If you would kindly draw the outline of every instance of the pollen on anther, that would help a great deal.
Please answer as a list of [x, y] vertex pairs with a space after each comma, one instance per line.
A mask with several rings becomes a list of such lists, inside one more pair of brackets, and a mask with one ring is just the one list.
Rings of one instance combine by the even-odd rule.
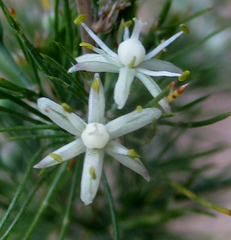
[[63, 160], [61, 156], [55, 153], [50, 153], [49, 156], [53, 158], [55, 160], [60, 163], [64, 161]]
[[128, 149], [128, 156], [132, 158], [140, 158], [140, 156], [134, 149], [130, 149], [129, 151]]
[[191, 73], [187, 70], [185, 71], [181, 74], [182, 75], [178, 77], [179, 82], [180, 81], [184, 81], [190, 74]]
[[186, 25], [184, 24], [180, 24], [180, 27], [182, 31], [186, 34], [189, 34], [190, 32], [190, 31]]
[[69, 113], [72, 113], [73, 111], [71, 107], [66, 103], [62, 103], [61, 105], [63, 108], [63, 110]]
[[138, 105], [136, 108], [136, 111], [139, 113], [141, 113], [143, 109], [142, 110], [142, 106]]
[[96, 176], [95, 169], [92, 165], [89, 170], [89, 172], [91, 176], [91, 177], [94, 181], [96, 178]]
[[80, 24], [85, 21], [86, 17], [86, 15], [84, 14], [80, 15], [74, 20], [74, 23], [78, 25], [79, 24]]
[[99, 78], [95, 78], [93, 84], [92, 82], [92, 87], [98, 94], [99, 90]]

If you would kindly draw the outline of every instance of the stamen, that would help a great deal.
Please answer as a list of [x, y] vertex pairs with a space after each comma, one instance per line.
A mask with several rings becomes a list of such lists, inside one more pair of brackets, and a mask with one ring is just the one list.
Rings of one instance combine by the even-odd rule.
[[42, 5], [44, 9], [44, 10], [48, 10], [52, 7], [50, 7], [50, 3], [49, 0], [44, 0], [42, 1]]
[[180, 27], [182, 31], [186, 34], [189, 34], [190, 32], [190, 31], [186, 25], [184, 24], [180, 24]]
[[180, 75], [182, 76], [179, 76], [178, 80], [180, 81], [184, 81], [190, 74], [191, 73], [187, 70], [185, 71]]
[[133, 56], [133, 57], [129, 65], [128, 66], [129, 69], [132, 69], [134, 66], [136, 60], [136, 56]]
[[94, 181], [96, 179], [96, 175], [95, 170], [93, 166], [91, 166], [89, 170], [89, 172], [91, 176], [91, 177]]
[[61, 105], [63, 108], [63, 110], [69, 113], [72, 113], [73, 111], [71, 107], [66, 103], [62, 103]]
[[79, 24], [80, 24], [85, 21], [86, 17], [86, 15], [84, 14], [80, 15], [74, 20], [74, 23], [78, 25]]
[[142, 110], [142, 106], [138, 105], [136, 108], [136, 111], [139, 113], [141, 113], [143, 109]]
[[59, 163], [62, 163], [63, 161], [62, 157], [59, 155], [54, 153], [50, 153], [49, 156], [50, 156]]
[[130, 149], [129, 151], [128, 149], [128, 156], [132, 158], [140, 158], [140, 156], [134, 149]]
[[121, 28], [130, 27], [131, 23], [132, 25], [132, 20], [128, 20], [130, 21], [127, 21], [121, 24], [120, 27]]
[[79, 46], [88, 48], [89, 49], [91, 50], [95, 47], [89, 43], [83, 42], [82, 41], [79, 45]]
[[93, 89], [98, 93], [99, 91], [99, 78], [95, 78], [92, 84]]

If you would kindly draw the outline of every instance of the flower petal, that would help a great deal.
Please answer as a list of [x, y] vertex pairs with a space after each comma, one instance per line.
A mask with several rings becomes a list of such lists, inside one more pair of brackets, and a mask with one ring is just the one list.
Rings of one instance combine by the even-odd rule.
[[136, 68], [137, 72], [142, 73], [149, 76], [158, 76], [156, 77], [162, 76], [177, 77], [181, 76], [181, 74], [179, 73], [170, 72], [166, 71], [153, 71], [147, 70], [143, 68]]
[[177, 33], [162, 43], [150, 52], [145, 56], [143, 61], [145, 61], [151, 59], [153, 57], [166, 47], [176, 39], [182, 34], [183, 34], [183, 31], [181, 31]]
[[120, 69], [119, 74], [119, 76], [117, 82], [115, 86], [114, 93], [114, 99], [115, 101], [118, 105], [118, 109], [122, 109], [126, 102], [129, 94], [130, 88], [131, 85], [134, 79], [135, 71], [134, 69], [129, 69], [126, 65], [125, 67]]
[[[85, 151], [86, 148], [83, 143], [81, 139], [77, 139], [53, 152], [52, 154], [47, 156], [36, 165], [35, 164], [34, 168], [44, 168], [52, 166], [58, 164], [62, 162], [70, 159], [77, 156]], [[54, 157], [56, 155], [59, 160], [57, 159], [53, 159], [55, 158], [51, 156], [53, 153]]]
[[106, 145], [105, 150], [106, 152], [113, 157], [119, 161], [120, 163], [134, 171], [142, 176], [148, 181], [150, 181], [150, 178], [148, 172], [142, 163], [139, 159], [140, 158], [132, 158], [128, 156], [128, 152], [129, 150], [120, 144], [114, 141], [111, 141]]
[[79, 63], [87, 62], [91, 61], [102, 62], [107, 62], [105, 58], [99, 54], [94, 54], [95, 53], [91, 54], [85, 54], [74, 59]]
[[82, 70], [92, 72], [110, 72], [117, 73], [119, 72], [119, 68], [112, 64], [104, 62], [96, 61], [89, 61], [87, 62], [78, 63], [78, 64], [72, 66], [72, 67], [68, 69], [68, 73], [71, 73]]
[[81, 199], [85, 204], [86, 205], [91, 204], [97, 192], [99, 185], [101, 177], [102, 167], [103, 163], [104, 151], [101, 149], [91, 149], [87, 148], [85, 157], [82, 175], [81, 184]]
[[[139, 78], [146, 87], [151, 94], [154, 98], [158, 96], [162, 91], [160, 88], [151, 77], [145, 75], [141, 73], [136, 73], [136, 77]], [[167, 112], [171, 112], [171, 110], [168, 102], [166, 98], [163, 98], [158, 102], [163, 109]]]
[[85, 29], [87, 32], [96, 43], [108, 54], [116, 59], [118, 59], [118, 55], [109, 48], [98, 36], [94, 34], [92, 30], [88, 27], [87, 28], [86, 24], [82, 23], [82, 25]]
[[123, 66], [119, 59], [116, 59], [109, 55], [101, 49], [94, 47], [93, 46], [93, 51], [94, 51], [104, 57], [107, 62], [114, 65], [118, 67], [122, 67]]
[[94, 76], [94, 78], [91, 89], [90, 88], [89, 103], [89, 108], [88, 119], [88, 123], [102, 123], [104, 118], [105, 104], [105, 102], [104, 89], [98, 73], [97, 72]]
[[121, 136], [136, 130], [152, 122], [154, 118], [155, 119], [157, 119], [161, 116], [162, 112], [158, 109], [156, 108], [145, 108], [147, 109], [143, 109], [141, 112], [135, 111], [134, 111], [128, 114], [122, 116], [112, 121], [105, 125], [106, 129], [109, 134], [111, 139], [113, 139]]
[[162, 71], [173, 72], [182, 74], [183, 72], [182, 70], [171, 63], [169, 62], [156, 59], [152, 59], [145, 61], [138, 65], [137, 67], [139, 68], [143, 68], [147, 70], [154, 71]]
[[63, 107], [47, 98], [42, 97], [44, 98], [39, 98], [37, 102], [39, 110], [44, 114], [49, 117], [52, 121], [62, 128], [70, 133], [79, 137], [81, 133], [85, 128], [86, 124], [82, 119], [75, 114], [73, 113], [69, 113], [63, 109]]

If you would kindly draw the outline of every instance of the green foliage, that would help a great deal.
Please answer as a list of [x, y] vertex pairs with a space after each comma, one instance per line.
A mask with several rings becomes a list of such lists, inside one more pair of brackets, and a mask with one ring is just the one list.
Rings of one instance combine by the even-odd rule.
[[[227, 171], [221, 171], [216, 164], [197, 164], [204, 159], [211, 158], [225, 149], [227, 144], [218, 143], [202, 149], [198, 146], [197, 141], [203, 134], [203, 127], [219, 122], [229, 117], [231, 113], [222, 113], [223, 109], [214, 109], [212, 118], [204, 115], [206, 101], [214, 95], [207, 93], [215, 91], [231, 90], [226, 78], [219, 78], [220, 70], [213, 62], [218, 62], [227, 50], [221, 47], [220, 59], [212, 46], [209, 50], [202, 49], [209, 40], [231, 27], [230, 23], [218, 26], [206, 35], [196, 34], [199, 27], [194, 24], [198, 18], [208, 22], [214, 17], [205, 18], [213, 10], [209, 7], [190, 10], [194, 3], [187, 1], [188, 9], [181, 10], [172, 7], [174, 0], [161, 1], [160, 11], [155, 13], [156, 19], [147, 20], [149, 28], [142, 36], [142, 41], [147, 51], [153, 48], [176, 32], [181, 23], [187, 23], [192, 29], [192, 33], [169, 46], [167, 50], [158, 54], [157, 59], [167, 60], [182, 68], [190, 70], [189, 86], [185, 91], [172, 105], [173, 113], [164, 113], [160, 119], [151, 125], [123, 137], [122, 142], [131, 149], [135, 149], [142, 157], [142, 161], [147, 168], [152, 180], [148, 183], [132, 172], [106, 155], [102, 180], [103, 187], [99, 191], [94, 201], [90, 206], [85, 206], [80, 200], [79, 193], [83, 156], [73, 159], [69, 162], [40, 172], [32, 167], [47, 154], [73, 140], [73, 136], [62, 130], [37, 109], [36, 102], [39, 97], [47, 97], [59, 103], [66, 102], [84, 119], [87, 115], [88, 90], [92, 77], [91, 73], [81, 72], [69, 75], [66, 70], [77, 62], [74, 58], [82, 54], [79, 45], [81, 41], [79, 26], [74, 25], [74, 20], [77, 16], [78, 11], [75, 0], [50, 1], [49, 10], [42, 6], [41, 1], [28, 1], [21, 6], [12, 1], [0, 1], [2, 12], [0, 16], [0, 119], [1, 144], [0, 167], [0, 205], [2, 218], [0, 224], [0, 232], [1, 240], [25, 239], [125, 239], [129, 240], [150, 239], [190, 239], [168, 229], [167, 224], [172, 221], [196, 214], [202, 214], [208, 217], [214, 216], [214, 210], [229, 215], [230, 210], [213, 203], [207, 198], [206, 193], [215, 196], [217, 191], [231, 186], [231, 174]], [[170, 93], [172, 80], [168, 78], [155, 79], [163, 90], [156, 98], [152, 99], [140, 82], [134, 82], [126, 107], [122, 110], [116, 110], [113, 98], [113, 91], [117, 75], [113, 73], [100, 74], [105, 88], [107, 120], [113, 119], [132, 110], [138, 105], [146, 107], [160, 107], [157, 102]], [[102, 8], [103, 3], [93, 0], [85, 3], [91, 2], [95, 23], [100, 17], [99, 10], [109, 13], [113, 8], [115, 2], [118, 9], [109, 20], [112, 24], [112, 28], [109, 32], [100, 34], [101, 38], [115, 51], [122, 36], [119, 26], [122, 20], [129, 20], [140, 11], [140, 7], [153, 7], [159, 1], [114, 1]], [[181, 137], [201, 126], [201, 131], [184, 146], [180, 144]], [[197, 59], [198, 50], [211, 60]], [[224, 67], [223, 71], [229, 76], [229, 67]], [[27, 26], [24, 26], [21, 16], [25, 19]], [[196, 92], [190, 100], [185, 98]], [[215, 174], [207, 174], [212, 170], [217, 170]], [[224, 7], [223, 1], [217, 4]], [[131, 5], [123, 8], [124, 3]]]

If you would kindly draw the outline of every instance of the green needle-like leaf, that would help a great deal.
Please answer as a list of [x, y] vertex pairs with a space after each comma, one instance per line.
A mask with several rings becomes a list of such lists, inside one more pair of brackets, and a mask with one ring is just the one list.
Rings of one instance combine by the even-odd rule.
[[71, 208], [72, 208], [75, 197], [76, 189], [78, 181], [78, 175], [80, 172], [81, 161], [78, 160], [76, 163], [75, 167], [75, 171], [73, 175], [73, 177], [71, 189], [69, 198], [67, 206], [65, 215], [63, 219], [62, 226], [60, 233], [59, 238], [58, 240], [64, 240], [66, 231], [70, 221]]
[[51, 135], [32, 135], [18, 136], [10, 137], [9, 136], [8, 141], [16, 141], [23, 140], [44, 139], [50, 139], [55, 138], [53, 139], [60, 138], [66, 138], [73, 137], [72, 135], [68, 134], [53, 134]]
[[201, 127], [213, 124], [217, 122], [221, 121], [225, 119], [231, 115], [231, 113], [224, 113], [210, 119], [202, 121], [192, 122], [171, 122], [163, 120], [157, 122], [161, 125], [174, 126], [186, 128], [194, 128]]
[[207, 94], [209, 95], [206, 95], [191, 102], [183, 106], [177, 107], [175, 107], [174, 112], [178, 112], [183, 111], [189, 109], [194, 106], [197, 105], [197, 104], [202, 102], [209, 98], [211, 95], [212, 94]]
[[214, 210], [221, 213], [231, 216], [231, 210], [228, 209], [215, 204], [208, 201], [200, 197], [199, 197], [195, 194], [186, 188], [172, 181], [170, 181], [170, 185], [178, 191], [182, 193], [184, 195], [193, 200], [206, 207]]
[[52, 183], [45, 198], [42, 203], [33, 220], [28, 228], [28, 229], [24, 237], [23, 238], [24, 240], [28, 240], [32, 234], [42, 215], [48, 206], [50, 199], [63, 175], [67, 167], [68, 162], [64, 162], [66, 163], [62, 163], [60, 167], [55, 176], [55, 178]]
[[28, 207], [31, 201], [38, 190], [39, 188], [42, 184], [47, 178], [50, 175], [51, 171], [47, 173], [49, 174], [43, 174], [40, 180], [38, 181], [30, 192], [28, 196], [25, 200], [23, 205], [11, 224], [2, 237], [1, 240], [6, 240], [9, 236], [13, 229], [19, 221]]
[[34, 119], [26, 115], [15, 111], [4, 107], [2, 106], [0, 106], [0, 112], [4, 112], [14, 116], [14, 117], [23, 119], [23, 120], [36, 124], [43, 124], [45, 123], [39, 120]]
[[[38, 161], [41, 157], [41, 154], [46, 150], [58, 143], [57, 142], [53, 142], [53, 143], [47, 145], [39, 149], [35, 154], [31, 160], [31, 161], [28, 162], [28, 165], [23, 179], [16, 192], [12, 201], [7, 210], [0, 223], [0, 232], [10, 216], [23, 190], [28, 180], [33, 169], [33, 166], [37, 160]], [[60, 144], [59, 142], [58, 144]]]
[[20, 106], [32, 113], [44, 119], [45, 120], [50, 121], [50, 119], [43, 114], [41, 112], [34, 108], [29, 105], [21, 100], [9, 94], [4, 91], [3, 92], [0, 88], [0, 96], [2, 96]]
[[171, 88], [169, 87], [171, 86], [167, 86], [157, 97], [148, 102], [145, 106], [145, 108], [147, 108], [156, 107], [156, 106], [161, 99], [167, 96]]
[[12, 132], [18, 131], [35, 130], [44, 130], [48, 129], [55, 130], [63, 130], [61, 129], [60, 128], [60, 127], [54, 124], [48, 124], [50, 125], [46, 124], [42, 124], [38, 125], [24, 126], [18, 126], [8, 127], [0, 128], [0, 132], [9, 132], [13, 131]]
[[109, 205], [112, 221], [113, 228], [114, 234], [114, 238], [112, 239], [116, 240], [119, 240], [119, 232], [116, 216], [114, 204], [113, 199], [112, 197], [110, 188], [108, 184], [106, 176], [104, 170], [102, 172], [102, 182], [104, 186], [106, 193], [108, 199]]

